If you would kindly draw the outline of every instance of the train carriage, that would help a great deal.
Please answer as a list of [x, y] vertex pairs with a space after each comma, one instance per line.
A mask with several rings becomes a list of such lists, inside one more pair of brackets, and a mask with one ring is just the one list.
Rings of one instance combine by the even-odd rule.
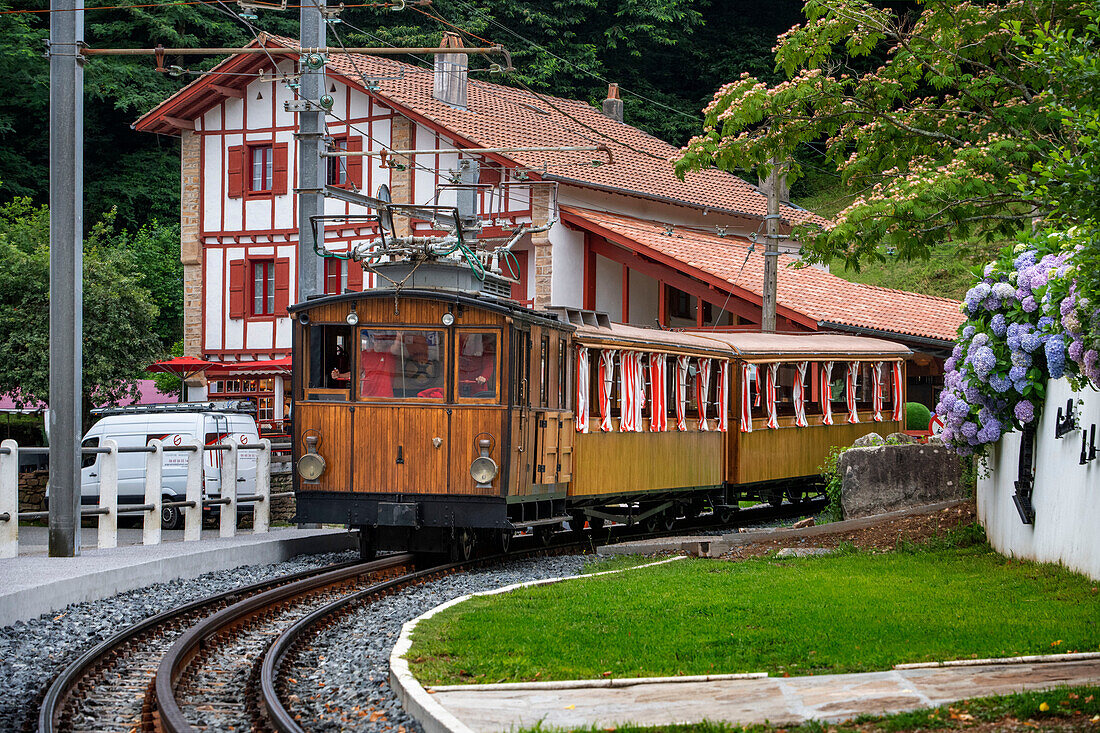
[[290, 308], [294, 321], [292, 412], [299, 521], [341, 523], [360, 529], [364, 555], [377, 548], [441, 551], [467, 557], [478, 540], [505, 549], [514, 532], [529, 529], [546, 540], [565, 521], [598, 527], [607, 521], [671, 526], [678, 518], [711, 511], [727, 522], [742, 499], [798, 500], [817, 488], [817, 469], [832, 445], [847, 445], [864, 433], [902, 430], [905, 347], [886, 341], [843, 335], [661, 330], [611, 323], [603, 314], [566, 309], [536, 312], [501, 298], [445, 290], [359, 291], [313, 299]]

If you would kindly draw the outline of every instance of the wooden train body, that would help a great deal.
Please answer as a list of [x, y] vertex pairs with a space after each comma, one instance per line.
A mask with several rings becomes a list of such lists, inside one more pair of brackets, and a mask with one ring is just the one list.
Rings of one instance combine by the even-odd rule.
[[313, 299], [294, 306], [292, 410], [298, 521], [340, 523], [361, 529], [365, 552], [375, 548], [432, 551], [456, 547], [463, 555], [477, 538], [506, 544], [515, 531], [530, 528], [545, 535], [566, 520], [597, 525], [606, 520], [658, 524], [710, 510], [728, 516], [742, 499], [798, 500], [814, 482], [827, 451], [872, 431], [891, 433], [902, 429], [905, 347], [890, 342], [844, 335], [658, 330], [610, 323], [601, 314], [568, 310], [536, 312], [501, 299], [425, 290], [373, 290]]

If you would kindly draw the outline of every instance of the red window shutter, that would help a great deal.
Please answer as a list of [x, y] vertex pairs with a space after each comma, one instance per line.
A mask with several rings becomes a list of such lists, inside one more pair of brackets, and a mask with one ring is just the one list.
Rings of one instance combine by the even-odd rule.
[[499, 170], [485, 167], [481, 167], [479, 171], [479, 184], [498, 185], [501, 181], [501, 174]]
[[228, 189], [227, 194], [228, 198], [242, 198], [244, 191], [245, 146], [229, 146], [228, 151], [227, 182]]
[[273, 195], [285, 195], [287, 192], [288, 170], [288, 143], [276, 143], [273, 147]]
[[[511, 286], [511, 299], [523, 304], [527, 299], [527, 288], [526, 275], [528, 271], [528, 251], [517, 251], [513, 253], [516, 258], [514, 262], [508, 257], [502, 258], [502, 269], [505, 276], [519, 280]], [[518, 267], [518, 272], [513, 271]]]
[[348, 274], [347, 283], [349, 289], [356, 291], [363, 291], [363, 267], [355, 260], [347, 260]]
[[289, 304], [290, 282], [290, 262], [289, 258], [278, 258], [275, 262], [275, 300], [274, 307], [276, 316], [283, 316], [287, 315], [286, 311]]
[[246, 263], [243, 259], [230, 262], [229, 268], [230, 284], [229, 288], [230, 318], [241, 319], [245, 317], [245, 297]]
[[[347, 183], [357, 189], [361, 190], [363, 186], [363, 158], [360, 156], [349, 156], [345, 158], [346, 163]], [[346, 147], [347, 151], [363, 151], [363, 140], [361, 136], [347, 138]]]
[[333, 265], [338, 265], [339, 261], [332, 258], [324, 258], [324, 294], [335, 294], [339, 292], [339, 268]]

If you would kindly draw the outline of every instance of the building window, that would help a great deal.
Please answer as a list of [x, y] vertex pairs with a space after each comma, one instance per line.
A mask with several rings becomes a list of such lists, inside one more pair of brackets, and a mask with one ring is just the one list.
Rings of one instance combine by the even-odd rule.
[[[249, 379], [210, 380], [208, 393], [211, 400], [247, 400], [253, 402], [256, 410], [255, 416], [262, 436], [281, 436], [285, 435], [283, 421], [275, 419], [275, 387], [274, 380], [282, 377], [262, 377]], [[290, 413], [284, 406], [284, 416]]]
[[[327, 294], [342, 294], [348, 287], [348, 269], [349, 261], [332, 257], [328, 257], [324, 259], [325, 275], [325, 281], [324, 292]], [[334, 159], [329, 159], [330, 163]]]
[[[343, 157], [334, 157], [327, 159], [328, 172], [327, 177], [327, 184], [337, 186], [347, 184], [347, 159]], [[330, 151], [346, 151], [348, 148], [347, 138], [343, 139], [336, 139], [331, 141]]]
[[267, 193], [273, 190], [273, 149], [271, 145], [255, 146], [250, 148], [251, 164], [251, 182], [249, 190], [253, 193]]
[[275, 264], [272, 260], [252, 261], [252, 315], [256, 316], [273, 315], [275, 311]]

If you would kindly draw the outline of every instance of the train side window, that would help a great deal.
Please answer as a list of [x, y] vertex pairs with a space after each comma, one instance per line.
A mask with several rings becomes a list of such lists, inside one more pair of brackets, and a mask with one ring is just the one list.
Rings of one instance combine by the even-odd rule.
[[467, 332], [461, 331], [457, 334], [456, 351], [456, 392], [459, 400], [471, 400], [496, 402], [499, 370], [498, 334], [494, 332]]
[[857, 408], [863, 410], [869, 410], [873, 409], [873, 397], [875, 385], [874, 380], [874, 371], [872, 362], [861, 362], [859, 366], [859, 374], [857, 388]]
[[561, 409], [569, 409], [571, 403], [569, 386], [568, 349], [567, 342], [563, 339], [559, 340], [558, 365], [558, 404]]
[[529, 376], [528, 371], [529, 345], [530, 338], [528, 332], [518, 331], [512, 331], [512, 350], [514, 355], [512, 377], [510, 381], [514, 405], [529, 405], [529, 397], [527, 388]]
[[677, 403], [678, 397], [676, 387], [675, 371], [677, 367], [676, 357], [672, 356], [666, 356], [666, 412], [669, 425], [675, 426], [675, 422], [677, 411]]
[[541, 341], [540, 350], [540, 384], [539, 407], [548, 407], [549, 356], [549, 338], [544, 336]]
[[592, 348], [589, 352], [589, 415], [596, 419], [596, 425], [598, 426], [601, 415], [600, 406], [600, 385], [599, 366], [601, 350]]
[[352, 332], [349, 326], [342, 324], [313, 324], [308, 327], [306, 334], [309, 358], [306, 378], [307, 400], [332, 400], [345, 401], [349, 400], [351, 381], [351, 345]]
[[443, 401], [445, 397], [445, 331], [421, 329], [386, 329], [360, 328], [359, 333], [357, 376], [357, 393], [360, 399], [410, 399]]

